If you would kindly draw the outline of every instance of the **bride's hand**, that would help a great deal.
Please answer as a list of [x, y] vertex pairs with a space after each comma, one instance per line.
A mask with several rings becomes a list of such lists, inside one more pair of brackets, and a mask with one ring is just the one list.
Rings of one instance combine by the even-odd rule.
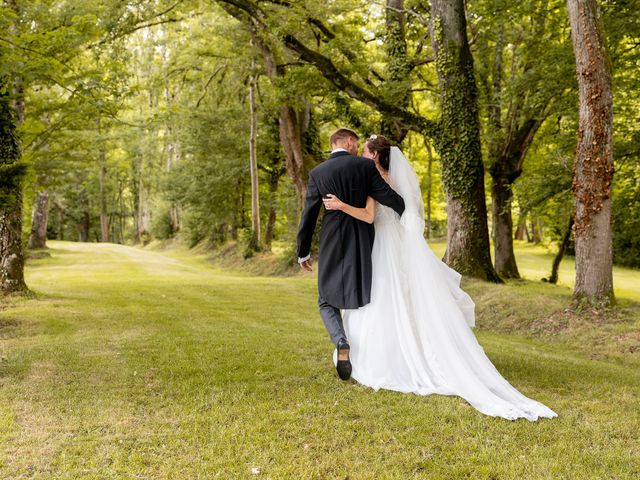
[[324, 205], [327, 210], [343, 210], [344, 204], [339, 198], [332, 194], [329, 194], [323, 197], [323, 201]]

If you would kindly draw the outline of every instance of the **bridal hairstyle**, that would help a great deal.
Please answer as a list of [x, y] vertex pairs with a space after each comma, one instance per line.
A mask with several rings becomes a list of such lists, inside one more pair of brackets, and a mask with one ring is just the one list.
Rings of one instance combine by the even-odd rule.
[[349, 128], [341, 127], [336, 130], [331, 134], [330, 139], [330, 146], [334, 146], [338, 141], [347, 139], [348, 138], [352, 138], [357, 141], [360, 139], [357, 133]]
[[378, 161], [380, 165], [385, 171], [389, 171], [390, 159], [390, 152], [391, 144], [389, 140], [385, 137], [381, 135], [373, 135], [367, 139], [366, 144], [368, 148], [371, 152], [378, 152]]

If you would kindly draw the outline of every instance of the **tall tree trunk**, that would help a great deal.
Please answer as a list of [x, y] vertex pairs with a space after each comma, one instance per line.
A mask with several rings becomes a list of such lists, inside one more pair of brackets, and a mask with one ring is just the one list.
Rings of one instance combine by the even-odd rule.
[[559, 266], [563, 258], [565, 252], [570, 240], [570, 238], [574, 223], [574, 217], [572, 214], [570, 217], [568, 226], [565, 232], [562, 240], [559, 246], [559, 249], [554, 259], [552, 266], [552, 270], [551, 274], [549, 278], [549, 283], [556, 284], [558, 280], [558, 276]]
[[[258, 174], [256, 146], [257, 130], [256, 89], [256, 79], [253, 73], [249, 80], [250, 128], [249, 148], [250, 164], [251, 194], [251, 207], [252, 235], [251, 248], [256, 251], [260, 250], [261, 237], [260, 224], [260, 212], [259, 191]], [[255, 60], [251, 65], [255, 71]]]
[[49, 193], [46, 191], [42, 191], [37, 193], [33, 209], [31, 231], [28, 243], [28, 248], [35, 249], [46, 248], [47, 232], [49, 208]]
[[[173, 167], [180, 159], [180, 145], [176, 134], [174, 135], [172, 143], [170, 145], [169, 153], [167, 161], [167, 172], [169, 175]], [[173, 235], [180, 231], [180, 211], [177, 204], [171, 204], [169, 210], [171, 234]], [[168, 133], [173, 134], [173, 129], [169, 129]]]
[[269, 210], [267, 224], [265, 234], [265, 247], [270, 251], [274, 235], [277, 212], [277, 208], [278, 188], [280, 179], [285, 172], [280, 148], [279, 137], [279, 123], [276, 117], [269, 125], [269, 135], [272, 139], [274, 147], [269, 154], [269, 164], [268, 168], [269, 176]]
[[464, 0], [431, 0], [431, 15], [430, 28], [432, 45], [435, 53], [441, 100], [441, 121], [442, 131], [435, 137], [435, 144], [442, 160], [443, 181], [447, 199], [448, 227], [448, 242], [444, 261], [461, 273], [495, 282], [502, 282], [491, 262], [484, 181], [484, 171], [480, 141], [477, 96], [472, 57], [467, 39]]
[[494, 249], [495, 267], [498, 273], [504, 278], [521, 278], [517, 267], [513, 245], [513, 229], [511, 208], [512, 200], [512, 193], [511, 186], [506, 180], [502, 179], [498, 181], [494, 180], [492, 183], [492, 213], [494, 240]]
[[58, 211], [58, 239], [62, 241], [65, 239], [64, 231], [65, 227], [65, 210], [63, 206], [56, 202], [53, 203]]
[[[101, 236], [101, 242], [109, 242], [109, 220], [107, 211], [106, 188], [106, 178], [107, 174], [106, 157], [106, 150], [105, 139], [100, 138], [99, 153], [99, 200], [100, 214]], [[99, 136], [102, 137], [102, 130], [100, 118], [97, 119], [98, 132]]]
[[526, 214], [521, 214], [519, 221], [518, 226], [515, 233], [515, 239], [521, 241], [526, 240], [529, 242], [531, 241], [529, 233], [526, 222], [527, 222]]
[[88, 205], [87, 205], [81, 215], [80, 221], [77, 223], [78, 237], [80, 242], [85, 242], [89, 241], [89, 237], [91, 225], [90, 220], [90, 214], [88, 209]]
[[[285, 168], [293, 184], [297, 194], [299, 208], [301, 209], [306, 196], [309, 165], [319, 160], [314, 158], [313, 145], [309, 148], [308, 142], [313, 144], [313, 140], [305, 143], [305, 138], [311, 122], [311, 106], [302, 98], [303, 108], [296, 108], [290, 105], [281, 105], [279, 111], [279, 131], [280, 141], [285, 157]], [[251, 34], [252, 42], [260, 49], [264, 62], [265, 71], [271, 82], [277, 87], [278, 80], [282, 73], [278, 66], [275, 54], [268, 44], [264, 42], [258, 32], [258, 28], [255, 23], [250, 23], [249, 29]]]
[[[179, 161], [180, 155], [179, 138], [179, 134], [170, 124], [166, 126], [166, 133], [167, 143], [166, 148], [167, 152], [166, 163], [166, 171], [169, 176], [174, 165]], [[180, 213], [177, 205], [172, 203], [169, 208], [170, 226], [171, 235], [176, 234], [180, 228]], [[168, 77], [165, 77], [165, 86], [164, 91], [168, 109], [171, 110], [173, 103], [173, 99], [175, 95], [171, 90], [169, 83]], [[167, 49], [163, 47], [162, 54], [163, 61], [166, 65], [168, 61], [167, 53]]]
[[573, 178], [573, 189], [575, 197], [575, 223], [574, 230], [576, 257], [576, 280], [574, 295], [575, 301], [586, 301], [592, 304], [609, 304], [614, 300], [612, 273], [611, 193], [614, 169], [612, 153], [612, 131], [613, 109], [611, 66], [608, 55], [602, 19], [596, 0], [567, 0], [580, 98], [579, 127]]
[[[402, 108], [407, 108], [409, 104], [411, 83], [408, 79], [410, 71], [410, 64], [407, 53], [404, 0], [386, 0], [386, 29], [384, 41], [387, 57], [387, 82], [385, 82], [385, 89], [390, 99]], [[408, 129], [402, 123], [395, 121], [389, 116], [383, 115], [382, 126], [382, 133], [387, 136], [396, 144], [400, 144], [408, 134]]]
[[[491, 82], [486, 82], [487, 96], [491, 99], [488, 108], [487, 139], [487, 147], [490, 164], [489, 170], [492, 181], [492, 229], [494, 244], [494, 262], [496, 270], [502, 278], [521, 278], [517, 266], [513, 244], [512, 193], [512, 185], [522, 173], [522, 168], [526, 155], [535, 135], [547, 114], [545, 112], [546, 104], [537, 105], [534, 109], [527, 110], [525, 100], [523, 95], [510, 99], [504, 119], [501, 105], [503, 72], [504, 28], [498, 32], [491, 70]], [[525, 65], [525, 71], [531, 67]]]
[[[21, 152], [16, 129], [16, 121], [7, 90], [7, 77], [0, 78], [0, 293], [7, 294], [28, 291], [24, 278], [24, 259], [22, 247], [22, 181], [27, 168], [20, 161]], [[23, 98], [19, 98], [18, 102], [23, 102]]]
[[148, 174], [145, 169], [145, 156], [141, 152], [138, 157], [139, 162], [137, 171], [138, 175], [136, 180], [135, 192], [137, 195], [135, 200], [136, 214], [135, 220], [137, 241], [146, 245], [150, 239], [150, 226], [151, 220], [149, 202], [149, 179], [145, 178]]
[[543, 227], [541, 219], [537, 216], [531, 214], [531, 238], [533, 243], [541, 243], [543, 240]]
[[307, 177], [308, 173], [305, 167], [303, 144], [303, 136], [308, 124], [308, 118], [309, 112], [308, 107], [301, 111], [298, 111], [292, 107], [284, 105], [280, 109], [280, 134], [281, 142], [285, 156], [285, 161], [287, 172], [293, 183], [296, 190], [300, 206], [303, 205], [307, 189]]

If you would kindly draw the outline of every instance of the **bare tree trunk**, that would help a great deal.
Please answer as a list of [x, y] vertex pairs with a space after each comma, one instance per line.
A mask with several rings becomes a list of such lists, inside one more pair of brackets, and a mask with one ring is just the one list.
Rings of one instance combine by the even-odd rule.
[[90, 221], [90, 214], [87, 207], [83, 212], [80, 220], [77, 225], [78, 235], [80, 242], [87, 242], [89, 239], [90, 230], [91, 226]]
[[512, 202], [512, 194], [511, 185], [505, 181], [496, 181], [496, 178], [492, 183], [492, 211], [494, 246], [494, 257], [495, 267], [498, 273], [504, 278], [521, 278], [517, 267], [513, 245], [513, 229], [511, 208]]
[[[309, 160], [305, 161], [309, 155], [304, 146], [304, 138], [310, 124], [311, 116], [311, 109], [307, 102], [302, 102], [306, 104], [301, 110], [289, 105], [281, 105], [279, 113], [279, 127], [280, 141], [285, 157], [285, 167], [297, 193], [299, 208], [302, 208], [306, 195], [308, 175], [308, 168]], [[254, 43], [261, 51], [264, 61], [265, 71], [272, 83], [276, 84], [278, 79], [281, 74], [278, 69], [275, 54], [257, 33], [255, 25], [251, 24], [249, 28]]]
[[[178, 205], [172, 204], [169, 209], [171, 232], [172, 234], [176, 234], [180, 229], [180, 211]], [[175, 164], [179, 161], [180, 157], [180, 145], [178, 139], [176, 135], [172, 144], [171, 154], [169, 157], [167, 165], [167, 171], [169, 174], [174, 164]]]
[[[257, 130], [256, 89], [256, 76], [252, 74], [249, 80], [250, 125], [249, 153], [250, 159], [251, 197], [252, 240], [251, 243], [251, 248], [256, 251], [260, 250], [261, 237], [260, 224], [260, 212], [259, 193], [258, 174], [256, 146]], [[255, 70], [255, 60], [251, 65]]]
[[58, 239], [62, 241], [66, 238], [64, 237], [65, 219], [65, 210], [63, 206], [57, 203], [54, 203], [54, 204], [58, 211], [58, 225], [59, 223]]
[[576, 280], [574, 295], [575, 301], [586, 301], [592, 304], [609, 304], [614, 300], [612, 270], [611, 194], [614, 169], [612, 153], [612, 134], [613, 106], [611, 65], [608, 55], [602, 19], [596, 0], [567, 0], [580, 98], [579, 129], [573, 176], [573, 189], [575, 197], [575, 224], [574, 229], [576, 252]]
[[[180, 156], [180, 150], [178, 134], [171, 125], [167, 125], [166, 129], [167, 147], [166, 171], [169, 175], [173, 167], [179, 160]], [[180, 230], [180, 213], [177, 205], [171, 204], [169, 208], [170, 226], [171, 234], [174, 235]], [[175, 94], [171, 90], [167, 76], [165, 78], [165, 98], [168, 107], [172, 107]], [[167, 54], [167, 49], [163, 47], [162, 54], [163, 61], [166, 65], [168, 61]]]
[[149, 186], [148, 179], [144, 177], [149, 174], [145, 170], [145, 156], [140, 152], [135, 191], [137, 194], [135, 201], [136, 210], [135, 215], [135, 221], [137, 241], [146, 245], [150, 239], [150, 227], [151, 221], [149, 203]]
[[281, 154], [279, 139], [279, 123], [277, 118], [274, 118], [272, 122], [268, 125], [268, 133], [272, 140], [274, 146], [268, 155], [268, 165], [267, 169], [269, 174], [269, 210], [267, 224], [265, 234], [265, 247], [270, 251], [274, 235], [277, 213], [277, 208], [278, 188], [280, 180], [285, 171]]
[[435, 139], [435, 144], [442, 160], [443, 170], [443, 181], [447, 199], [448, 225], [448, 242], [444, 261], [461, 273], [495, 282], [502, 282], [491, 262], [485, 193], [477, 98], [477, 88], [474, 75], [473, 60], [467, 39], [464, 0], [431, 0], [431, 15], [430, 28], [432, 45], [435, 53], [441, 101], [441, 121], [442, 131]]
[[42, 191], [37, 193], [33, 209], [31, 232], [28, 243], [28, 248], [33, 249], [46, 248], [47, 233], [49, 206], [49, 193], [46, 191]]
[[302, 146], [302, 138], [308, 124], [308, 117], [309, 113], [308, 108], [302, 111], [296, 111], [293, 107], [287, 106], [282, 106], [280, 110], [280, 136], [283, 149], [285, 156], [285, 165], [298, 195], [299, 205], [303, 205], [307, 189], [307, 172], [305, 167], [303, 147]]
[[[99, 155], [99, 198], [100, 214], [101, 236], [101, 242], [109, 242], [109, 220], [107, 211], [106, 190], [106, 177], [107, 173], [106, 158], [106, 147], [104, 138], [100, 138]], [[100, 117], [97, 121], [98, 130], [98, 134], [102, 136], [102, 131]]]
[[522, 241], [526, 239], [529, 243], [531, 241], [528, 230], [527, 225], [527, 218], [526, 214], [521, 213], [519, 218], [519, 222], [515, 234], [515, 239]]
[[556, 284], [558, 280], [558, 274], [559, 266], [562, 260], [567, 247], [569, 243], [574, 223], [574, 216], [571, 214], [568, 226], [565, 232], [562, 240], [559, 246], [559, 249], [554, 259], [552, 266], [552, 271], [548, 281], [553, 284]]
[[542, 222], [539, 217], [532, 215], [531, 218], [531, 239], [533, 243], [541, 243], [543, 240], [543, 227]]

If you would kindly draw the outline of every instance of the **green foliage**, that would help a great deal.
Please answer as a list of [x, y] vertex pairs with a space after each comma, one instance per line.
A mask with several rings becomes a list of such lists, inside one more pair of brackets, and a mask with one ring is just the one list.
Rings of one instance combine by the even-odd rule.
[[156, 209], [152, 220], [151, 229], [151, 233], [153, 237], [159, 240], [165, 240], [170, 239], [173, 233], [170, 209], [169, 205], [165, 204]]
[[[388, 131], [402, 138], [406, 131], [394, 132], [395, 119], [381, 114], [371, 101], [356, 101], [347, 88], [338, 89], [313, 65], [283, 46], [282, 36], [293, 33], [309, 47], [330, 59], [341, 74], [373, 95], [427, 119], [442, 119], [443, 134], [431, 141], [437, 148], [432, 176], [432, 233], [438, 237], [447, 231], [443, 184], [452, 197], [466, 200], [483, 179], [478, 128], [488, 161], [490, 148], [504, 140], [509, 122], [517, 124], [540, 111], [546, 119], [530, 149], [521, 179], [514, 185], [517, 211], [534, 215], [544, 223], [547, 239], [560, 236], [572, 207], [570, 183], [577, 105], [574, 68], [563, 1], [517, 3], [479, 0], [465, 4], [475, 66], [452, 79], [442, 99], [439, 95], [437, 71], [449, 77], [461, 54], [448, 46], [442, 55], [434, 55], [429, 36], [429, 2], [406, 0], [405, 35], [388, 24], [389, 13], [384, 4], [340, 0], [329, 2], [246, 2], [263, 9], [266, 31], [255, 33], [272, 51], [278, 76], [272, 81], [261, 49], [244, 23], [221, 8], [229, 2], [171, 1], [96, 2], [48, 0], [44, 2], [18, 1], [0, 5], [1, 52], [0, 73], [12, 78], [5, 92], [22, 82], [28, 114], [19, 129], [25, 162], [33, 165], [34, 174], [26, 189], [28, 207], [36, 189], [48, 189], [54, 206], [50, 218], [67, 238], [98, 239], [102, 200], [110, 223], [109, 240], [131, 242], [174, 234], [167, 211], [179, 211], [181, 233], [191, 245], [203, 241], [219, 243], [242, 234], [249, 221], [247, 77], [258, 74], [260, 199], [264, 233], [271, 207], [275, 208], [275, 238], [293, 243], [300, 209], [278, 143], [277, 116], [282, 104], [311, 111], [310, 125], [302, 139], [306, 169], [326, 158], [328, 134], [339, 125], [350, 125], [364, 135]], [[615, 163], [622, 177], [638, 166], [637, 131], [638, 27], [631, 2], [613, 1], [602, 4], [615, 70]], [[617, 261], [635, 258], [637, 230], [634, 218], [635, 192], [630, 174], [616, 181], [614, 196], [615, 253]], [[426, 156], [422, 136], [412, 131], [400, 144], [416, 168], [425, 190], [427, 185]], [[503, 84], [499, 98], [490, 96], [496, 50], [501, 38]], [[502, 108], [502, 130], [490, 127], [487, 112], [497, 103]], [[104, 148], [106, 174], [100, 190], [100, 148]], [[0, 148], [17, 148], [17, 136]], [[64, 225], [56, 224], [62, 208], [66, 214]], [[436, 18], [435, 34], [443, 35]]]
[[0, 164], [0, 209], [6, 208], [14, 203], [16, 198], [15, 193], [17, 190], [19, 193], [23, 178], [27, 175], [28, 165], [25, 161], [19, 161], [9, 164]]
[[17, 161], [20, 156], [20, 145], [18, 137], [16, 133], [16, 127], [13, 109], [11, 108], [9, 95], [2, 90], [7, 89], [6, 80], [0, 77], [0, 164], [5, 165]]
[[640, 185], [637, 180], [640, 176], [640, 164], [623, 166], [617, 170], [614, 185], [613, 210], [613, 246], [614, 260], [617, 264], [640, 268]]
[[479, 136], [479, 124], [477, 100], [477, 92], [472, 61], [461, 47], [445, 38], [440, 17], [434, 19], [434, 32], [441, 49], [436, 56], [436, 64], [441, 80], [441, 133], [434, 139], [436, 148], [442, 159], [442, 177], [444, 188], [448, 195], [460, 201], [471, 217], [475, 215], [474, 193], [477, 187], [478, 181], [483, 181], [483, 169], [481, 147]]

